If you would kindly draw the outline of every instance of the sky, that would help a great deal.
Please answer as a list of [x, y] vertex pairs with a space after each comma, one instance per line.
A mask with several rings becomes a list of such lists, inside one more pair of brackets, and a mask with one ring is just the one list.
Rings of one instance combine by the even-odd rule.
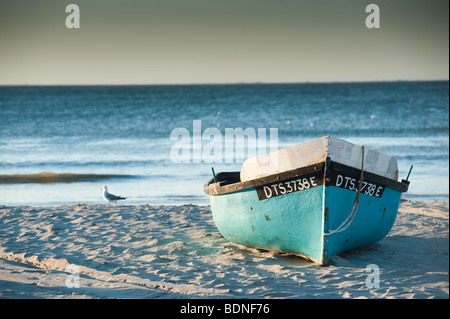
[[[94, 0], [8, 0], [0, 0], [0, 85], [168, 84], [227, 83], [332, 82], [420, 80], [449, 80], [449, 1], [445, 0], [276, 0]], [[66, 28], [66, 6], [71, 3], [77, 4], [80, 9], [80, 28]], [[366, 28], [366, 5], [376, 3], [380, 10], [380, 28]]]

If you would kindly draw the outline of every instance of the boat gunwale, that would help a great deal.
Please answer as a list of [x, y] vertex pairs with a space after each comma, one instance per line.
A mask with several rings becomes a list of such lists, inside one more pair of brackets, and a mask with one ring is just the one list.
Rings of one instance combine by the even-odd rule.
[[[363, 180], [378, 183], [383, 185], [397, 190], [403, 192], [407, 192], [408, 188], [409, 188], [409, 184], [404, 182], [405, 181], [400, 182], [396, 180], [392, 179], [376, 174], [363, 170]], [[330, 161], [330, 169], [336, 172], [346, 174], [352, 176], [359, 177], [361, 173], [361, 169], [359, 169], [340, 163], [334, 161]], [[327, 181], [325, 186], [329, 186]]]
[[[215, 177], [212, 178], [205, 184], [203, 189], [206, 194], [212, 196], [228, 194], [249, 189], [263, 186], [272, 183], [298, 177], [307, 174], [315, 172], [324, 171], [325, 186], [329, 186], [329, 182], [326, 177], [330, 174], [330, 170], [356, 176], [360, 176], [361, 170], [347, 165], [333, 161], [332, 162], [328, 156], [323, 162], [319, 162], [308, 166], [298, 168], [291, 170], [257, 178], [248, 181], [231, 183], [222, 186], [221, 181], [215, 182]], [[406, 192], [408, 189], [408, 183], [402, 182], [363, 170], [364, 180], [367, 180], [375, 182], [402, 192]]]
[[262, 186], [267, 184], [284, 180], [292, 178], [306, 174], [314, 172], [318, 172], [324, 170], [325, 162], [320, 162], [315, 164], [283, 172], [261, 177], [247, 181], [234, 183], [222, 186], [221, 187], [220, 181], [215, 183], [214, 182], [214, 178], [212, 178], [205, 184], [204, 188], [204, 192], [209, 195], [220, 195]]

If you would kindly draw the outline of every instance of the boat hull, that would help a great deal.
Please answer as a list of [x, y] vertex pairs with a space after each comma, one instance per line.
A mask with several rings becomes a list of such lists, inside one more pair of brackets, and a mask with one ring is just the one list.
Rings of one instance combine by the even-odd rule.
[[[223, 237], [234, 243], [250, 247], [282, 253], [299, 255], [321, 265], [327, 264], [332, 256], [349, 250], [375, 243], [387, 235], [395, 222], [402, 192], [406, 187], [395, 181], [393, 188], [381, 178], [367, 174], [370, 179], [365, 179], [365, 189], [361, 190], [359, 196], [355, 184], [358, 180], [358, 170], [351, 168], [347, 169], [338, 164], [333, 165], [324, 163], [323, 167], [312, 169], [287, 179], [277, 177], [278, 181], [267, 183], [254, 187], [247, 187], [215, 194], [210, 199], [213, 219]], [[357, 196], [358, 200], [356, 213], [346, 228], [339, 232], [335, 232], [351, 214]]]

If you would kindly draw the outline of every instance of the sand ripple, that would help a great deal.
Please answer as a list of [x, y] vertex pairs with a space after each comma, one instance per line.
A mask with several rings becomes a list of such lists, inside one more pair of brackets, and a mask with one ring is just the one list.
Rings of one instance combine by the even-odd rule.
[[[209, 207], [189, 205], [177, 206], [129, 206], [109, 207], [102, 205], [80, 205], [36, 208], [30, 207], [0, 207], [0, 297], [55, 298], [254, 298], [449, 298], [448, 276], [449, 264], [448, 202], [403, 202], [394, 228], [386, 238], [374, 245], [334, 257], [329, 266], [321, 267], [299, 257], [275, 254], [232, 244], [223, 238], [214, 226]], [[376, 264], [380, 270], [380, 287], [368, 288], [366, 266]], [[67, 287], [66, 280], [78, 272], [80, 288]]]

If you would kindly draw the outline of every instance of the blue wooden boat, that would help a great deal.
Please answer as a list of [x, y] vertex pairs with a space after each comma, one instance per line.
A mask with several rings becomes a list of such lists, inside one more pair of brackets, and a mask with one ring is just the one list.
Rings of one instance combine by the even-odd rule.
[[234, 243], [250, 247], [282, 253], [299, 255], [322, 265], [327, 264], [333, 255], [377, 242], [386, 236], [391, 229], [396, 218], [402, 192], [407, 192], [409, 182], [406, 180], [398, 181], [398, 167], [395, 159], [381, 153], [358, 146], [337, 138], [326, 136], [315, 140], [244, 161], [241, 172], [221, 172], [214, 176], [204, 187], [204, 192], [209, 195], [214, 222], [223, 237]]

